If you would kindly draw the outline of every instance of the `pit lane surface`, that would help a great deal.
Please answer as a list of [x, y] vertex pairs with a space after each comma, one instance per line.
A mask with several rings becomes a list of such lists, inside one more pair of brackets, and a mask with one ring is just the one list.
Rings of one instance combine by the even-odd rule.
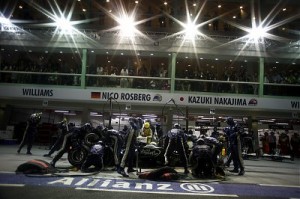
[[[46, 158], [42, 155], [47, 153], [48, 149], [34, 145], [32, 152], [34, 154], [29, 156], [23, 153], [17, 154], [17, 145], [7, 146], [0, 145], [0, 199], [32, 199], [36, 198], [40, 199], [79, 198], [98, 198], [112, 199], [116, 198], [121, 199], [145, 199], [170, 198], [174, 199], [183, 198], [239, 198], [250, 199], [283, 198], [300, 198], [300, 158], [294, 161], [286, 160], [280, 161], [275, 161], [265, 158], [253, 159], [245, 160], [246, 172], [244, 176], [239, 176], [226, 172], [226, 181], [206, 180], [193, 179], [190, 174], [183, 180], [179, 182], [167, 182], [147, 181], [139, 179], [134, 173], [130, 174], [130, 178], [124, 178], [115, 172], [109, 171], [100, 173], [96, 175], [82, 176], [82, 172], [77, 172], [61, 173], [62, 176], [34, 176], [16, 175], [15, 171], [18, 166], [29, 160], [36, 159], [41, 159], [50, 162], [53, 158]], [[63, 167], [68, 167], [70, 166], [65, 155], [56, 165]], [[183, 168], [175, 168], [179, 173], [183, 173]]]
[[277, 186], [254, 184], [237, 184], [217, 182], [202, 183], [194, 182], [172, 182], [152, 181], [139, 179], [117, 178], [105, 178], [89, 176], [37, 176], [35, 175], [27, 176], [23, 174], [5, 173], [0, 173], [0, 199], [12, 199], [21, 197], [24, 198], [42, 198], [37, 196], [42, 194], [43, 198], [85, 198], [87, 195], [92, 196], [101, 196], [105, 195], [109, 198], [120, 198], [121, 195], [125, 198], [161, 198], [192, 198], [196, 197], [229, 198], [300, 198], [300, 186], [293, 186], [275, 185]]

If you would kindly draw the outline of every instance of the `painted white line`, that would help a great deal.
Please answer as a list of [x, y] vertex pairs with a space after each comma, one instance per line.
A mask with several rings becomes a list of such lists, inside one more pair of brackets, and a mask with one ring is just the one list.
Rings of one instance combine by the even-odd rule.
[[0, 184], [0, 187], [21, 187], [25, 186], [25, 184]]
[[176, 195], [196, 195], [211, 196], [228, 197], [238, 197], [238, 195], [224, 194], [211, 194], [191, 193], [187, 193], [169, 192], [164, 192], [146, 191], [140, 191], [128, 190], [124, 190], [106, 189], [88, 188], [82, 188], [78, 187], [80, 188], [74, 188], [77, 190], [82, 190], [99, 191], [116, 192], [122, 192], [139, 193], [144, 193], [159, 194]]
[[280, 185], [266, 184], [257, 184], [261, 186], [266, 186], [279, 187], [285, 187], [296, 188], [300, 188], [300, 186], [292, 185]]
[[4, 171], [0, 171], [0, 173], [7, 174], [16, 174], [16, 172]]

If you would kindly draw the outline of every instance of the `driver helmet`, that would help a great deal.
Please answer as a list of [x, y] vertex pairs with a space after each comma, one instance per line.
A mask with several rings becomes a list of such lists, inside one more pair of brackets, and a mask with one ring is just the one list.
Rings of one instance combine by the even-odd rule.
[[149, 129], [150, 127], [150, 123], [149, 122], [145, 122], [144, 127], [145, 129]]

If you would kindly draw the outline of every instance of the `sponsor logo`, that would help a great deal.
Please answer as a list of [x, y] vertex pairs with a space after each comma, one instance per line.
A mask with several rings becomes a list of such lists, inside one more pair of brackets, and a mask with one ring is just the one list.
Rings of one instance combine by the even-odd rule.
[[292, 109], [300, 109], [300, 101], [291, 101], [291, 105]]
[[248, 105], [251, 106], [256, 106], [258, 102], [257, 101], [256, 99], [251, 99], [250, 101], [249, 99]]
[[16, 26], [15, 25], [2, 23], [1, 26], [1, 31], [6, 32], [22, 32], [24, 31], [20, 28]]
[[153, 101], [160, 101], [158, 102], [162, 101], [162, 96], [160, 94], [156, 94], [153, 98]]
[[53, 90], [51, 89], [31, 89], [23, 88], [22, 91], [22, 95], [25, 96], [31, 96], [46, 97], [52, 97], [53, 95]]
[[65, 186], [70, 186], [78, 188], [88, 188], [96, 190], [99, 189], [103, 189], [129, 191], [142, 191], [140, 192], [146, 191], [165, 192], [189, 193], [206, 194], [214, 192], [215, 190], [214, 188], [208, 185], [199, 183], [176, 183], [154, 182], [148, 181], [144, 182], [140, 181], [132, 180], [129, 181], [120, 179], [115, 179], [93, 178], [81, 178], [69, 177], [65, 177], [46, 183], [50, 185]]
[[150, 157], [148, 156], [152, 157], [156, 157], [160, 155], [161, 154], [161, 150], [157, 149], [143, 148], [141, 150], [141, 154], [139, 155], [144, 156]]
[[186, 191], [196, 193], [210, 193], [214, 191], [214, 188], [210, 186], [204, 184], [196, 183], [184, 183], [180, 185], [181, 188]]

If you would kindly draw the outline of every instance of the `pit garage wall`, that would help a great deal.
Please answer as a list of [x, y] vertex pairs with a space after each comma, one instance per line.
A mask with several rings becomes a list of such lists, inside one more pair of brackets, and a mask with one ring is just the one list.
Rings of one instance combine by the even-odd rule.
[[[69, 122], [75, 123], [77, 125], [82, 125], [82, 113], [75, 115], [68, 115], [66, 116], [61, 113], [48, 112], [43, 112], [42, 119], [41, 123], [51, 123], [53, 124], [61, 121], [65, 116]], [[262, 147], [261, 137], [264, 135], [265, 132], [271, 133], [269, 132], [274, 131], [278, 142], [279, 136], [282, 133], [286, 131], [282, 129], [270, 129], [268, 124], [264, 124], [258, 123], [256, 127], [251, 126], [256, 133], [253, 142], [255, 149], [263, 148]], [[19, 124], [19, 123], [26, 122], [26, 120], [29, 116], [31, 114], [35, 111], [41, 111], [39, 110], [35, 110], [28, 108], [16, 108], [18, 109], [11, 108], [11, 121], [8, 125], [13, 127]], [[120, 119], [113, 119], [112, 124], [113, 128], [118, 130], [123, 129], [124, 125], [128, 125], [128, 121]], [[98, 117], [89, 118], [91, 123], [92, 121], [93, 126], [102, 125], [103, 123], [107, 125], [109, 121], [103, 121], [102, 117], [96, 118]], [[288, 136], [291, 137], [295, 133], [300, 133], [300, 125], [293, 125], [293, 130], [288, 130]], [[200, 136], [200, 131], [195, 130], [194, 122], [190, 122], [191, 126], [189, 126], [189, 130], [192, 130], [196, 136]], [[213, 127], [203, 126], [203, 128], [207, 130], [206, 134], [209, 135], [213, 132]], [[218, 127], [218, 132], [223, 132], [223, 130], [227, 125], [225, 122], [220, 124], [220, 127]], [[5, 126], [5, 128], [0, 128], [0, 140], [2, 137], [1, 132], [4, 132], [8, 126]], [[185, 123], [182, 119], [179, 123], [184, 127]], [[10, 138], [17, 138], [12, 134]], [[248, 131], [248, 127], [244, 130]]]
[[[82, 117], [83, 113], [79, 112], [75, 115], [65, 115], [62, 113], [54, 113], [53, 111], [49, 112], [50, 111], [44, 111], [42, 117], [41, 123], [52, 123], [52, 124], [60, 122], [65, 116], [69, 122], [73, 123], [78, 126], [82, 125]], [[7, 125], [15, 125], [22, 122], [26, 122], [27, 118], [34, 112], [39, 112], [43, 110], [38, 109], [34, 110], [30, 108], [10, 108], [10, 121]], [[255, 127], [254, 127], [252, 123], [252, 128], [254, 128], [258, 131], [258, 139], [265, 134], [263, 132], [268, 132], [275, 131], [277, 136], [278, 135], [286, 130], [282, 129], [270, 129], [269, 124], [263, 124], [257, 122]], [[116, 118], [112, 120], [112, 126], [116, 129], [122, 129], [124, 125], [128, 125], [128, 119]], [[108, 125], [108, 120], [103, 120], [103, 117], [94, 117], [90, 116], [89, 120], [94, 126], [101, 125]], [[200, 126], [196, 127], [194, 122], [190, 122], [189, 130], [193, 131], [195, 135], [200, 135], [199, 127]], [[300, 125], [293, 125], [293, 129], [288, 131], [290, 136], [295, 132], [300, 132]], [[213, 126], [203, 126], [203, 128], [207, 130], [207, 135], [210, 135], [213, 130]], [[227, 125], [228, 124], [222, 122], [218, 128], [218, 132], [222, 132]], [[178, 121], [181, 125], [181, 126], [185, 127], [185, 120]], [[7, 126], [2, 126], [0, 130], [5, 130]], [[155, 125], [155, 119], [150, 121]], [[250, 129], [246, 128], [245, 130], [247, 131]]]
[[[168, 93], [161, 91], [147, 91], [130, 90], [114, 88], [85, 89], [77, 88], [58, 88], [38, 86], [6, 86], [0, 85], [0, 104], [2, 99], [5, 100], [15, 99], [22, 100], [29, 100], [42, 101], [45, 106], [52, 101], [75, 102], [79, 102], [85, 104], [90, 104], [107, 103], [110, 98], [120, 103], [131, 105], [130, 104], [149, 106], [153, 105], [162, 107], [168, 103], [172, 104], [173, 102], [180, 106], [184, 107], [189, 106], [191, 111], [195, 107], [199, 108], [216, 109], [233, 109], [247, 111], [251, 112], [257, 110], [290, 112], [292, 117], [293, 113], [297, 116], [300, 109], [300, 99], [298, 98], [281, 99], [273, 98], [267, 98], [255, 96], [238, 96], [205, 95], [201, 95], [182, 93], [183, 94], [175, 93]], [[74, 123], [79, 123], [79, 117]], [[255, 131], [258, 130], [258, 126], [255, 126]]]
[[[67, 116], [62, 113], [54, 113], [53, 110], [51, 112], [47, 111], [43, 111], [42, 119], [41, 123], [56, 123], [61, 121], [65, 116], [69, 122], [75, 123], [77, 125], [82, 125], [82, 118], [84, 113], [80, 112], [75, 115], [67, 115]], [[28, 117], [35, 111], [41, 111], [41, 109], [23, 108], [11, 108], [10, 112], [10, 120], [9, 125], [12, 126], [19, 124], [17, 123], [25, 122]], [[261, 147], [261, 143], [260, 139], [264, 134], [264, 132], [270, 132], [273, 130], [269, 128], [269, 124], [262, 124], [255, 121], [249, 127], [255, 132], [254, 143], [255, 149], [259, 149]], [[127, 120], [117, 119], [112, 119], [112, 126], [116, 129], [122, 129], [125, 124], [128, 125]], [[104, 124], [108, 125], [108, 120], [103, 121], [103, 117], [90, 117], [88, 121], [92, 122], [93, 126], [96, 126], [100, 124]], [[300, 131], [300, 125], [294, 125], [293, 130], [289, 130], [289, 137], [296, 132], [299, 133]], [[222, 132], [223, 128], [227, 126], [223, 121], [218, 128], [218, 132]], [[204, 126], [205, 129], [207, 129], [207, 135], [210, 135], [213, 129], [213, 127]], [[190, 122], [189, 130], [195, 130], [195, 122]], [[280, 133], [284, 132], [284, 130], [275, 130], [276, 136], [278, 137]], [[185, 125], [185, 121], [179, 121], [184, 128]], [[195, 131], [194, 134], [199, 136], [200, 132], [199, 131]], [[0, 128], [3, 132], [6, 128]]]

